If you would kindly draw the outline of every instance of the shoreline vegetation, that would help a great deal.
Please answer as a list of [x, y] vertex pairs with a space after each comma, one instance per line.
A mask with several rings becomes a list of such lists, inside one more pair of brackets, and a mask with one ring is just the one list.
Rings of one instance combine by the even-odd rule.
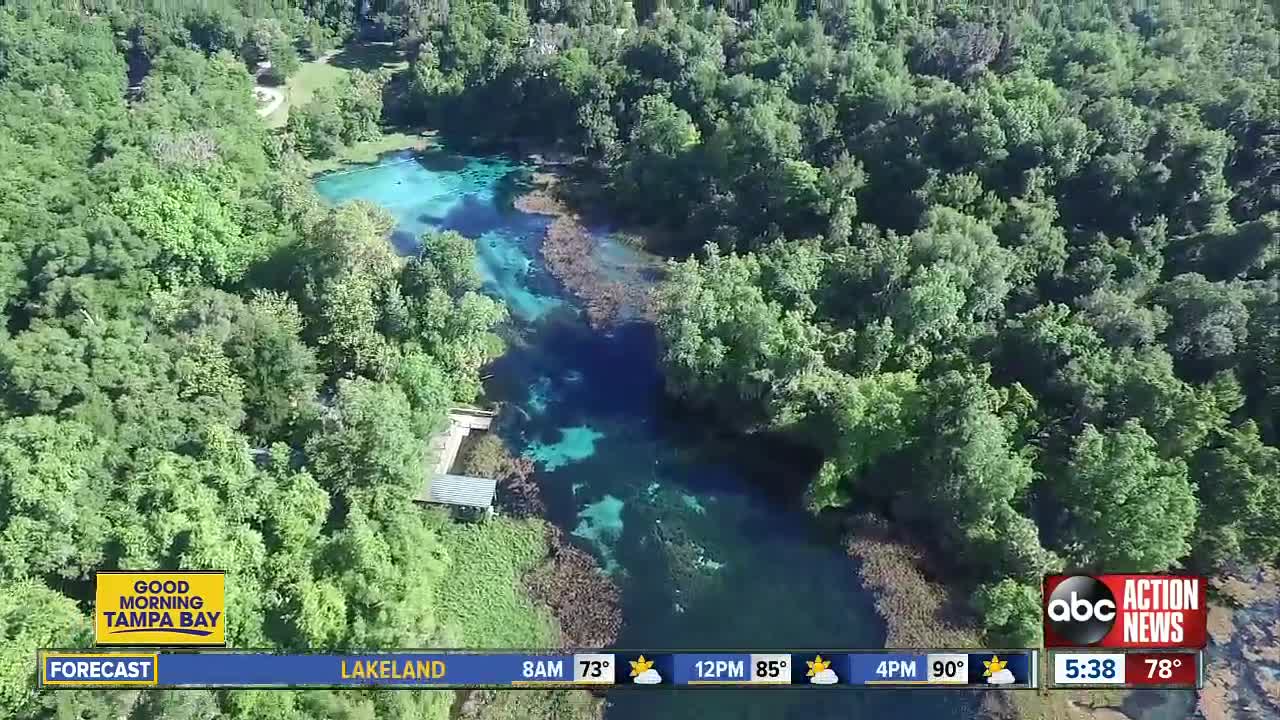
[[377, 138], [342, 147], [333, 157], [322, 159], [315, 159], [307, 161], [307, 172], [309, 176], [315, 177], [323, 174], [352, 169], [356, 166], [376, 164], [386, 154], [409, 150], [423, 152], [438, 146], [438, 138], [434, 131], [427, 128], [387, 128]]
[[543, 525], [549, 550], [543, 561], [524, 575], [522, 580], [532, 600], [549, 608], [561, 627], [560, 648], [606, 647], [615, 642], [622, 627], [619, 588], [602, 570], [594, 557], [572, 545], [562, 530], [543, 517], [545, 506], [540, 496], [539, 487], [533, 479], [535, 464], [527, 458], [514, 455], [496, 434], [486, 433], [464, 447], [458, 463], [459, 471], [465, 474], [496, 478], [499, 483], [498, 507], [502, 514], [519, 519], [532, 519]]
[[[976, 618], [955, 585], [938, 581], [932, 554], [936, 552], [925, 543], [915, 542], [903, 536], [903, 531], [880, 516], [869, 514], [858, 514], [842, 518], [844, 529], [843, 546], [848, 556], [857, 561], [858, 574], [863, 584], [876, 598], [875, 607], [886, 627], [885, 648], [976, 648], [984, 646]], [[1102, 711], [1095, 713], [1077, 707], [1062, 694], [992, 691], [983, 694], [980, 711], [983, 720], [1115, 720], [1127, 717], [1115, 710], [1123, 701], [1122, 694], [1112, 692], [1108, 698], [1092, 698]]]
[[1205, 720], [1233, 720], [1237, 713], [1250, 709], [1276, 718], [1280, 713], [1280, 619], [1280, 569], [1265, 566], [1237, 569], [1212, 578], [1209, 626], [1211, 643], [1206, 655], [1206, 681], [1197, 708]]
[[521, 211], [549, 216], [553, 219], [546, 232], [541, 248], [541, 253], [551, 274], [582, 302], [589, 322], [597, 330], [605, 328], [620, 320], [629, 308], [644, 318], [653, 319], [649, 289], [638, 284], [606, 279], [597, 257], [597, 242], [583, 222], [582, 216], [565, 202], [558, 192], [562, 179], [554, 164], [544, 161], [539, 153], [530, 153], [537, 167], [532, 179], [533, 188], [516, 198], [513, 205]]
[[877, 516], [862, 514], [847, 519], [843, 545], [847, 554], [858, 562], [858, 571], [864, 585], [876, 595], [876, 610], [886, 625], [885, 648], [960, 648], [981, 646], [979, 630], [965, 603], [945, 586], [927, 575], [930, 551], [922, 545], [908, 541], [886, 521]]
[[[546, 510], [533, 477], [535, 466], [529, 459], [512, 454], [497, 434], [485, 433], [465, 445], [457, 462], [460, 473], [496, 478], [499, 482], [499, 508], [502, 515], [541, 526], [546, 550], [543, 558], [520, 575], [519, 583], [524, 595], [537, 607], [545, 608], [554, 619], [559, 632], [553, 644], [560, 649], [607, 647], [616, 641], [622, 626], [620, 589], [602, 570], [595, 557], [571, 544], [563, 531], [541, 515]], [[597, 720], [603, 713], [603, 700], [584, 690], [515, 692], [474, 691], [459, 694], [456, 717], [471, 720], [524, 720], [528, 718], [554, 718], [566, 720]]]
[[[878, 515], [858, 514], [843, 519], [845, 530], [843, 543], [846, 553], [857, 562], [859, 577], [876, 598], [875, 608], [886, 626], [885, 648], [979, 648], [984, 646], [978, 620], [955, 584], [938, 580], [936, 549], [903, 536], [903, 530]], [[1041, 691], [1030, 692], [991, 691], [983, 693], [979, 717], [983, 720], [1133, 720], [1141, 715], [1125, 708], [1132, 703], [1132, 692], [1111, 690]], [[1048, 677], [1047, 655], [1042, 654], [1041, 677]]]

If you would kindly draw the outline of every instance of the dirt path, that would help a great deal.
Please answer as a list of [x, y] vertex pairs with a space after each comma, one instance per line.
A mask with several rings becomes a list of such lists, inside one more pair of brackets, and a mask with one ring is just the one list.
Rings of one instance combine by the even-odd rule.
[[255, 86], [254, 90], [255, 96], [259, 102], [266, 101], [266, 104], [257, 109], [257, 114], [261, 117], [267, 117], [277, 110], [283, 102], [285, 98], [283, 92], [275, 88], [260, 86]]

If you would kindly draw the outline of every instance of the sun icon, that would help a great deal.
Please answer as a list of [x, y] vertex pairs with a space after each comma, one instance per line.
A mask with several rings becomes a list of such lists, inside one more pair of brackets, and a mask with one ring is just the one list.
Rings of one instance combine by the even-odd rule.
[[823, 659], [819, 654], [813, 661], [806, 661], [806, 664], [809, 668], [806, 674], [807, 677], [812, 677], [830, 668], [831, 662]]
[[998, 655], [993, 655], [992, 661], [982, 661], [985, 668], [984, 677], [988, 677], [1005, 670], [1008, 661], [1003, 661], [999, 659]]
[[629, 661], [631, 668], [631, 677], [635, 677], [651, 669], [654, 664], [652, 660], [648, 660], [642, 655], [635, 661]]
[[821, 655], [817, 655], [813, 661], [806, 661], [808, 668], [807, 675], [809, 683], [815, 685], [833, 685], [839, 683], [839, 678], [836, 672], [831, 669], [832, 661], [823, 659]]
[[636, 661], [630, 661], [632, 682], [638, 685], [657, 685], [662, 683], [662, 676], [654, 667], [654, 661], [646, 659], [642, 654]]

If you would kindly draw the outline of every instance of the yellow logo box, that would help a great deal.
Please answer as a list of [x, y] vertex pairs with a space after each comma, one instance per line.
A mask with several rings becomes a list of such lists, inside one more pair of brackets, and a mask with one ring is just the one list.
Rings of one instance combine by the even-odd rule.
[[223, 571], [105, 571], [96, 573], [95, 645], [166, 646], [225, 646], [225, 575]]

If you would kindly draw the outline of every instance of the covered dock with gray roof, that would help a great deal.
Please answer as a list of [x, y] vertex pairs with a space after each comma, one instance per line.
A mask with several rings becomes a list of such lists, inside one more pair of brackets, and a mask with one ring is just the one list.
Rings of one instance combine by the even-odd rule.
[[496, 413], [489, 411], [470, 408], [456, 408], [450, 412], [448, 427], [431, 440], [431, 450], [437, 458], [436, 464], [428, 470], [422, 490], [414, 499], [420, 502], [491, 511], [496, 498], [497, 480], [449, 473], [464, 439], [472, 430], [488, 430]]
[[442, 474], [432, 478], [425, 489], [425, 494], [416, 499], [422, 502], [486, 509], [491, 508], [496, 496], [496, 479], [449, 474]]

